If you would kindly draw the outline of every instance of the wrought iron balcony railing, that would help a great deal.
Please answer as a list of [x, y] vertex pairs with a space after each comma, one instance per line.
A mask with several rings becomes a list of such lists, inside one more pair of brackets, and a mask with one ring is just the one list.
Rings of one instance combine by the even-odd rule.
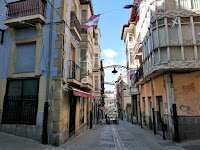
[[70, 60], [68, 61], [69, 73], [69, 77], [67, 78], [72, 79], [74, 79], [80, 82], [81, 80], [81, 70], [79, 66], [72, 60]]
[[71, 18], [70, 27], [76, 27], [77, 32], [78, 30], [79, 35], [81, 35], [81, 26], [79, 21], [77, 17], [75, 12], [73, 11], [71, 11]]
[[138, 69], [136, 73], [136, 76], [135, 83], [139, 81], [140, 78], [143, 78], [143, 65], [141, 63], [141, 65]]
[[46, 15], [45, 12], [46, 14], [45, 4], [46, 6], [46, 1], [44, 0], [26, 0], [24, 1], [20, 1], [12, 3], [9, 3], [8, 6], [8, 16], [11, 18], [15, 18], [27, 16], [36, 14], [40, 14], [44, 16]]

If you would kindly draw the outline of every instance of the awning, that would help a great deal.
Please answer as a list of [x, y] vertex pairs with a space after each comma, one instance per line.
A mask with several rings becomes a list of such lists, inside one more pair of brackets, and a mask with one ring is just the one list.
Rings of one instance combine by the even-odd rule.
[[104, 111], [105, 112], [109, 111], [104, 107], [99, 107], [99, 109]]
[[88, 97], [92, 98], [92, 94], [87, 92], [85, 92], [79, 89], [75, 88], [71, 86], [70, 87], [73, 91], [73, 95], [75, 96], [84, 97]]

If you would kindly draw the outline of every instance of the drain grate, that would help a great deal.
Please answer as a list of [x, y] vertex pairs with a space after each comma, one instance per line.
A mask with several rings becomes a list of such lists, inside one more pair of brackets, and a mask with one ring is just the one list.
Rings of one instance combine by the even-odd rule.
[[171, 142], [157, 142], [162, 146], [177, 146], [175, 143]]
[[200, 150], [200, 145], [192, 145], [188, 146], [181, 146], [187, 150]]

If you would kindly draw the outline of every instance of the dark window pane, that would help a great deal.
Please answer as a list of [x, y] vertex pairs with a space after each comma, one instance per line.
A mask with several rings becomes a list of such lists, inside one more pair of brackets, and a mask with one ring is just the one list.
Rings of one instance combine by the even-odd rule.
[[16, 80], [14, 81], [9, 81], [8, 86], [8, 94], [6, 95], [11, 96], [21, 96], [22, 92], [22, 80]]
[[23, 96], [37, 96], [38, 92], [38, 80], [36, 79], [32, 80], [24, 80], [23, 89]]

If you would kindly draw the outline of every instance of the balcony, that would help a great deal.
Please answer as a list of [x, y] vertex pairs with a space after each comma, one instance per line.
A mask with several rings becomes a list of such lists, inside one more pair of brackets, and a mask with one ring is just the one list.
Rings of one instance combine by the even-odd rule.
[[[29, 26], [28, 24], [43, 23], [45, 23], [46, 19], [45, 20], [46, 12], [46, 8], [45, 10], [46, 5], [46, 1], [44, 0], [24, 0], [26, 1], [22, 1], [10, 3], [8, 5], [8, 17], [4, 22], [4, 24], [10, 27], [20, 27]], [[18, 23], [22, 21], [23, 21], [27, 23], [27, 24], [20, 23]]]
[[72, 84], [73, 85], [81, 85], [80, 80], [81, 82], [81, 70], [79, 66], [72, 60], [69, 60], [68, 63], [69, 72], [67, 82]]
[[136, 73], [136, 77], [135, 81], [136, 83], [140, 81], [143, 77], [143, 65], [141, 65], [138, 69]]
[[82, 73], [81, 76], [81, 81], [83, 85], [81, 87], [85, 89], [86, 90], [93, 90], [93, 86], [92, 73], [88, 72], [84, 72], [86, 73]]
[[83, 40], [81, 38], [81, 26], [79, 21], [77, 17], [75, 12], [73, 11], [71, 11], [71, 17], [70, 28], [73, 34], [78, 40], [79, 41]]

